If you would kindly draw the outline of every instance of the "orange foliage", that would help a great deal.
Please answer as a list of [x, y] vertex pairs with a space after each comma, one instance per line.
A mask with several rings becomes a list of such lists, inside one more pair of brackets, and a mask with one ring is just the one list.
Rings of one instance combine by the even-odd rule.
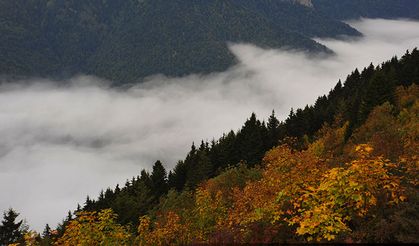
[[166, 212], [158, 217], [154, 223], [147, 217], [143, 217], [139, 229], [141, 245], [157, 245], [203, 243], [251, 243], [280, 242], [291, 239], [295, 242], [315, 240], [319, 241], [352, 240], [353, 223], [367, 219], [374, 215], [374, 208], [384, 209], [394, 206], [409, 199], [409, 194], [417, 194], [418, 170], [419, 103], [416, 99], [419, 94], [418, 86], [413, 86], [407, 89], [398, 88], [396, 107], [387, 103], [375, 108], [363, 126], [356, 130], [349, 143], [345, 143], [345, 136], [349, 123], [345, 123], [340, 127], [324, 126], [315, 142], [309, 145], [307, 150], [297, 151], [284, 144], [268, 151], [263, 159], [262, 175], [249, 175], [243, 168], [240, 172], [234, 169], [204, 183], [194, 192], [194, 206], [185, 209], [182, 213]]
[[171, 244], [181, 245], [185, 244], [190, 241], [188, 238], [188, 233], [187, 229], [184, 225], [180, 223], [180, 218], [175, 212], [169, 212], [164, 216], [164, 220], [159, 221], [154, 224], [154, 228], [151, 228], [151, 222], [149, 216], [143, 216], [140, 220], [140, 224], [138, 230], [139, 235], [138, 237], [139, 245], [173, 245]]
[[381, 157], [370, 158], [370, 154], [374, 149], [368, 145], [359, 145], [355, 148], [359, 155], [359, 159], [353, 161], [342, 168], [334, 168], [326, 172], [323, 176], [320, 183], [317, 187], [311, 187], [299, 199], [301, 206], [299, 213], [291, 219], [290, 223], [298, 225], [296, 233], [300, 235], [309, 235], [308, 240], [315, 238], [319, 241], [324, 239], [331, 240], [341, 233], [351, 231], [347, 223], [355, 216], [365, 216], [370, 208], [377, 205], [378, 198], [388, 205], [397, 203], [405, 198], [401, 194], [399, 177], [391, 174], [391, 170], [397, 166]]
[[304, 187], [315, 185], [326, 167], [325, 163], [320, 160], [310, 152], [306, 151], [293, 153], [289, 147], [284, 145], [273, 149], [267, 153], [263, 161], [265, 168], [263, 174], [263, 178], [259, 181], [249, 183], [243, 190], [236, 190], [234, 197], [235, 202], [234, 207], [230, 210], [227, 224], [231, 229], [235, 228], [239, 228], [241, 233], [237, 235], [242, 238], [249, 237], [252, 232], [252, 224], [257, 223], [264, 222], [267, 230], [271, 231], [270, 225], [274, 224], [279, 225], [282, 223], [294, 213], [294, 209], [299, 206], [297, 202], [298, 197], [302, 195], [304, 191]]

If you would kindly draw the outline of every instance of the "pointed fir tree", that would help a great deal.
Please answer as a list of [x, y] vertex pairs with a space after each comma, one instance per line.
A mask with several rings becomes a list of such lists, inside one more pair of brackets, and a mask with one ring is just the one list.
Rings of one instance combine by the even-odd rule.
[[[251, 117], [246, 121], [241, 131], [237, 134], [237, 138], [236, 147], [239, 148], [241, 160], [243, 160], [251, 166], [253, 166], [259, 163], [264, 153], [266, 144], [265, 143], [265, 134], [266, 128], [256, 117], [255, 113], [252, 113]], [[238, 164], [237, 162], [233, 164]]]
[[151, 181], [150, 175], [147, 171], [143, 169], [140, 174], [140, 181], [142, 182], [151, 189], [152, 184]]
[[278, 119], [276, 118], [274, 109], [273, 111], [272, 109], [272, 113], [269, 118], [267, 123], [268, 139], [268, 146], [266, 147], [270, 148], [278, 144], [279, 136], [279, 127], [280, 123]]
[[23, 238], [23, 234], [21, 228], [21, 226], [23, 222], [22, 220], [18, 221], [16, 221], [16, 220], [19, 215], [19, 214], [12, 209], [11, 208], [6, 212], [4, 212], [3, 217], [2, 223], [0, 226], [0, 245], [7, 245], [20, 242]]
[[46, 224], [46, 225], [43, 231], [42, 236], [43, 238], [50, 237], [51, 233], [51, 229], [49, 225], [50, 224]]
[[43, 246], [49, 246], [53, 244], [52, 236], [51, 233], [51, 229], [49, 225], [50, 224], [46, 224], [46, 225], [42, 234], [42, 236], [40, 240], [40, 245]]
[[170, 172], [168, 178], [168, 182], [169, 188], [173, 188], [177, 190], [177, 191], [181, 191], [184, 187], [186, 183], [187, 175], [187, 171], [188, 173], [187, 167], [183, 161], [179, 161], [173, 170], [173, 171]]
[[161, 162], [158, 159], [153, 166], [153, 170], [150, 176], [151, 186], [151, 188], [152, 192], [156, 199], [157, 199], [161, 196], [167, 192], [167, 173]]

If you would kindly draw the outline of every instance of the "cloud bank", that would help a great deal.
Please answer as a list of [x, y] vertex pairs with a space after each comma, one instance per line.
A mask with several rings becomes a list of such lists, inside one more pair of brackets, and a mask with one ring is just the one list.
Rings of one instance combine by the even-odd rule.
[[230, 129], [237, 130], [253, 111], [261, 118], [266, 119], [273, 108], [281, 119], [285, 119], [291, 107], [296, 108], [313, 103], [318, 96], [327, 93], [340, 79], [344, 80], [353, 69], [366, 67], [371, 62], [378, 64], [419, 45], [419, 22], [396, 20], [366, 19], [349, 23], [366, 35], [360, 40], [317, 40], [337, 52], [333, 57], [309, 57], [303, 53], [278, 50], [266, 50], [247, 44], [232, 45], [231, 49], [239, 61], [238, 65], [225, 72], [205, 76], [193, 75], [181, 78], [167, 78], [160, 76], [147, 79], [145, 83], [125, 90], [110, 88], [107, 82], [93, 77], [81, 76], [71, 79], [66, 86], [59, 86], [53, 81], [30, 80], [0, 85], [0, 211], [12, 207], [19, 211], [33, 228], [41, 231], [46, 222], [54, 226], [66, 215], [67, 210], [74, 210], [77, 203], [84, 203], [87, 194], [95, 198], [101, 189], [123, 183], [144, 168], [149, 169], [157, 158], [162, 160], [167, 168], [172, 168], [177, 160], [184, 158], [192, 142], [217, 138]]

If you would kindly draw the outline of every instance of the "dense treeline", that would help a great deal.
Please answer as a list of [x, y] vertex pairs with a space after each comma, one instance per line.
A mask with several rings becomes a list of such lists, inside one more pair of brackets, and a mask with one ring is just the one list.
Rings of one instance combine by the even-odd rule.
[[317, 135], [317, 139], [302, 150], [297, 150], [286, 144], [279, 145], [267, 152], [262, 161], [261, 167], [251, 168], [244, 165], [227, 170], [218, 176], [199, 185], [194, 192], [171, 193], [159, 204], [157, 212], [141, 217], [137, 239], [140, 245], [163, 245], [172, 244], [181, 245], [195, 243], [270, 243], [335, 242], [358, 243], [418, 243], [417, 174], [419, 170], [417, 161], [418, 137], [419, 87], [415, 84], [409, 87], [398, 87], [394, 92], [393, 104], [387, 102], [374, 108], [364, 123], [354, 130], [350, 138], [345, 141], [345, 133], [349, 125], [348, 121], [342, 121], [338, 115], [333, 126], [324, 125]]
[[[215, 221], [240, 211], [230, 211], [231, 204], [240, 201], [230, 198], [236, 191], [228, 188], [224, 198], [213, 204], [201, 199], [199, 191], [209, 192], [201, 183], [211, 178], [221, 179], [227, 176], [227, 180], [239, 182], [233, 186], [243, 189], [249, 181], [267, 179], [285, 189], [291, 184], [281, 185], [276, 182], [293, 182], [313, 180], [313, 188], [306, 188], [322, 199], [329, 199], [330, 194], [319, 188], [335, 186], [333, 182], [337, 177], [348, 179], [354, 172], [360, 175], [352, 184], [368, 180], [357, 167], [376, 168], [370, 163], [378, 163], [382, 168], [378, 170], [369, 169], [364, 172], [379, 172], [392, 178], [384, 183], [376, 183], [380, 180], [371, 180], [371, 190], [362, 190], [369, 193], [353, 194], [356, 198], [344, 196], [338, 199], [355, 199], [355, 205], [359, 195], [373, 194], [374, 198], [363, 206], [375, 209], [350, 211], [338, 221], [316, 222], [313, 217], [307, 217], [317, 203], [310, 200], [310, 205], [305, 204], [305, 215], [291, 209], [290, 217], [280, 220], [263, 217], [263, 208], [258, 206], [272, 200], [272, 192], [277, 196], [282, 192], [262, 183], [252, 189], [256, 192], [266, 190], [266, 197], [260, 202], [252, 200], [255, 193], [242, 194], [243, 199], [248, 197], [246, 208], [253, 207], [248, 213], [256, 213], [256, 219], [248, 221], [254, 214], [237, 214], [245, 221], [230, 221], [234, 225], [252, 231], [265, 230], [271, 240], [272, 233], [284, 240], [292, 240], [275, 233], [278, 228], [264, 228], [264, 224], [273, 222], [288, 223], [283, 234], [296, 234], [295, 240], [316, 239], [323, 240], [342, 239], [341, 235], [347, 235], [356, 229], [359, 234], [351, 234], [350, 238], [362, 241], [374, 240], [381, 236], [383, 241], [408, 241], [416, 240], [411, 231], [399, 232], [395, 226], [416, 223], [407, 217], [417, 213], [413, 202], [394, 210], [389, 204], [398, 204], [408, 198], [412, 202], [416, 200], [417, 167], [416, 160], [418, 137], [417, 86], [412, 86], [419, 78], [419, 52], [416, 48], [399, 59], [395, 57], [379, 66], [371, 65], [361, 71], [356, 70], [349, 75], [343, 84], [339, 81], [327, 96], [319, 97], [314, 105], [291, 111], [289, 117], [280, 123], [273, 113], [266, 123], [259, 121], [253, 113], [238, 132], [232, 131], [212, 143], [202, 142], [198, 147], [193, 144], [186, 158], [178, 163], [168, 174], [160, 161], [155, 163], [151, 172], [144, 171], [126, 182], [125, 186], [102, 191], [97, 199], [87, 198], [86, 203], [75, 212], [83, 212], [85, 217], [78, 216], [76, 220], [71, 212], [52, 235], [49, 227], [45, 228], [48, 240], [64, 236], [71, 224], [104, 219], [103, 223], [112, 223], [118, 230], [135, 232], [139, 217], [146, 215], [143, 226], [151, 234], [150, 239], [161, 240], [159, 232], [168, 230], [167, 223], [173, 223], [188, 237], [183, 240], [205, 241], [214, 239], [214, 233], [227, 240], [234, 240], [227, 235], [230, 229], [214, 227]], [[275, 170], [268, 168], [270, 161], [279, 159], [284, 160], [272, 165], [283, 165], [296, 159], [305, 165], [296, 171], [295, 176], [272, 175]], [[396, 197], [378, 202], [385, 194], [377, 193], [377, 185], [398, 188], [387, 192], [402, 192]], [[401, 234], [400, 238], [379, 234], [383, 227], [387, 226]], [[210, 217], [209, 221], [199, 215], [205, 204], [210, 214], [219, 215], [218, 211], [223, 211], [219, 217]], [[15, 213], [9, 211], [4, 220], [12, 227], [17, 225]], [[149, 228], [155, 219], [165, 220]], [[303, 170], [319, 176], [304, 176]], [[331, 223], [329, 229], [315, 227]], [[187, 219], [194, 227], [184, 227]], [[326, 212], [341, 212], [328, 207]], [[245, 234], [239, 240], [251, 240]], [[212, 199], [217, 189], [212, 188], [211, 195]], [[313, 169], [313, 160], [320, 165]], [[264, 171], [257, 166], [264, 162]], [[189, 219], [183, 216], [194, 211]], [[298, 204], [302, 201], [290, 196]], [[191, 234], [195, 230], [203, 235]], [[375, 213], [366, 217], [369, 210]], [[264, 154], [278, 145], [282, 146]], [[213, 228], [205, 233], [203, 228]], [[325, 173], [334, 179], [328, 180]], [[380, 220], [371, 218], [379, 215]], [[308, 228], [304, 228], [305, 223], [310, 224]], [[396, 166], [400, 169], [387, 169]], [[182, 233], [175, 230], [174, 235]], [[368, 228], [376, 231], [369, 233]], [[95, 211], [104, 211], [100, 215]], [[161, 230], [152, 230], [161, 226]], [[301, 187], [297, 182], [294, 187]], [[124, 235], [122, 240], [129, 240]]]
[[98, 211], [109, 207], [119, 216], [117, 221], [125, 225], [127, 224], [138, 225], [138, 217], [151, 212], [169, 190], [175, 190], [179, 192], [186, 190], [192, 190], [203, 181], [221, 174], [225, 169], [241, 163], [249, 167], [259, 164], [267, 151], [281, 143], [285, 143], [296, 149], [307, 149], [308, 145], [318, 139], [319, 130], [325, 127], [346, 122], [347, 126], [343, 133], [344, 141], [348, 141], [353, 134], [354, 130], [360, 127], [365, 121], [373, 108], [387, 101], [393, 104], [395, 99], [394, 93], [397, 86], [408, 86], [419, 80], [419, 51], [415, 49], [407, 53], [400, 59], [395, 57], [379, 66], [370, 65], [360, 72], [356, 70], [349, 75], [343, 85], [340, 80], [328, 95], [319, 97], [313, 106], [307, 106], [303, 109], [291, 110], [289, 117], [280, 123], [273, 112], [266, 123], [258, 120], [253, 113], [238, 132], [231, 131], [217, 140], [210, 143], [202, 141], [199, 146], [192, 145], [191, 149], [184, 160], [178, 162], [174, 169], [167, 173], [160, 161], [155, 163], [150, 173], [144, 170], [137, 176], [127, 181], [122, 188], [118, 186], [114, 189], [109, 188], [101, 192], [97, 199], [87, 198], [83, 208], [80, 207], [76, 210], [91, 211]]

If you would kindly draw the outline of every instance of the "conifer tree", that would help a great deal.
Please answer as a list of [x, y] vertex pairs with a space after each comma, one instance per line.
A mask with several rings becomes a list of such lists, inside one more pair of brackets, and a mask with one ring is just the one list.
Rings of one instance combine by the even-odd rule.
[[174, 188], [178, 191], [181, 191], [184, 187], [186, 183], [187, 175], [187, 167], [183, 161], [179, 161], [173, 170], [173, 171], [170, 172], [168, 176], [168, 182], [169, 188]]
[[19, 215], [19, 214], [12, 209], [11, 208], [6, 212], [4, 212], [3, 217], [2, 223], [0, 226], [0, 245], [6, 245], [19, 242], [23, 237], [21, 229], [21, 226], [23, 222], [22, 220], [18, 221], [16, 221], [16, 220]]
[[46, 224], [46, 225], [42, 234], [43, 237], [46, 238], [44, 237], [49, 237], [51, 233], [51, 229], [49, 225], [50, 224]]
[[141, 172], [140, 177], [140, 181], [144, 183], [144, 184], [150, 188], [151, 188], [151, 184], [152, 186], [151, 182], [150, 175], [147, 171], [143, 169]]
[[268, 148], [270, 148], [276, 145], [279, 139], [279, 127], [280, 123], [278, 119], [276, 118], [274, 109], [273, 111], [272, 109], [272, 113], [268, 120], [267, 124], [268, 136]]
[[167, 192], [167, 173], [161, 162], [158, 159], [153, 166], [153, 170], [150, 176], [151, 186], [151, 188], [152, 192], [156, 199]]
[[50, 224], [46, 224], [46, 225], [42, 234], [42, 237], [40, 241], [40, 245], [43, 246], [47, 246], [52, 245], [52, 240], [51, 229], [49, 225]]
[[246, 121], [241, 131], [237, 135], [237, 143], [240, 153], [241, 160], [245, 161], [251, 166], [257, 164], [262, 157], [264, 153], [265, 141], [265, 134], [266, 128], [264, 124], [257, 120], [256, 115], [252, 113], [251, 117]]

